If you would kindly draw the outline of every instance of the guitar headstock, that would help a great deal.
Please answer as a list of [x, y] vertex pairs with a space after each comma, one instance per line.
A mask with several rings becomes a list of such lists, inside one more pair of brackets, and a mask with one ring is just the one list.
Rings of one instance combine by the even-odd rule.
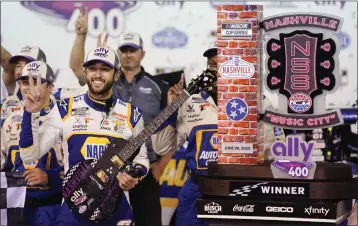
[[217, 76], [216, 71], [210, 70], [211, 69], [207, 69], [204, 71], [194, 79], [191, 80], [191, 82], [186, 90], [191, 94], [198, 93], [204, 90], [210, 90], [216, 87], [217, 87]]

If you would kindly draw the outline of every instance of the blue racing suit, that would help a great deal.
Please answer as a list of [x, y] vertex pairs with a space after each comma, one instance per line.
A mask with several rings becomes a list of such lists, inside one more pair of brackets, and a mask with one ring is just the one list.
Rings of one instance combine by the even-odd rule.
[[[105, 102], [101, 102], [93, 99], [86, 93], [82, 95], [58, 101], [54, 108], [50, 111], [49, 116], [45, 122], [39, 123], [38, 118], [38, 113], [31, 113], [24, 111], [23, 117], [22, 130], [20, 136], [20, 155], [24, 162], [30, 162], [43, 156], [48, 148], [52, 146], [62, 138], [62, 144], [64, 168], [65, 172], [71, 167], [81, 161], [88, 159], [98, 159], [104, 152], [109, 140], [114, 138], [131, 139], [141, 132], [144, 126], [141, 110], [116, 98], [111, 98]], [[71, 213], [65, 202], [61, 207], [57, 220], [57, 225], [92, 225], [90, 221], [75, 215]], [[149, 162], [147, 154], [146, 146], [142, 145], [139, 152], [135, 157], [132, 164], [141, 169], [141, 177], [146, 176], [149, 168]], [[105, 225], [116, 225], [119, 221], [129, 219], [127, 218], [123, 219], [130, 208], [118, 208], [118, 210], [113, 216], [103, 223]]]
[[199, 186], [193, 177], [195, 175], [207, 175], [207, 166], [210, 161], [217, 161], [218, 135], [217, 131], [218, 121], [218, 111], [217, 106], [211, 96], [204, 91], [200, 94], [194, 94], [179, 108], [178, 112], [173, 114], [167, 122], [169, 125], [162, 129], [152, 136], [153, 147], [157, 154], [162, 155], [170, 151], [174, 151], [186, 141], [188, 141], [188, 145], [186, 151], [186, 160], [189, 173], [189, 176], [179, 193], [178, 197], [179, 201], [176, 216], [176, 226], [203, 225], [208, 225], [207, 223], [197, 218], [197, 199], [203, 197], [199, 191]]
[[[1, 167], [1, 171], [20, 172], [24, 172], [31, 169], [38, 168], [47, 174], [48, 178], [48, 184], [41, 186], [43, 185], [28, 186], [26, 190], [26, 199], [23, 220], [26, 225], [54, 225], [56, 222], [56, 217], [59, 210], [62, 199], [62, 195], [61, 190], [63, 174], [63, 166], [59, 164], [57, 156], [59, 156], [60, 147], [60, 143], [54, 144], [45, 155], [40, 158], [28, 163], [24, 163], [20, 157], [19, 148], [19, 138], [22, 120], [23, 109], [21, 109], [10, 113], [4, 122], [1, 135], [1, 152], [2, 156]], [[51, 104], [40, 111], [40, 122], [46, 119], [49, 111], [54, 105], [53, 101]]]
[[[186, 141], [188, 141], [188, 145], [186, 151], [186, 159], [188, 170], [190, 175], [181, 190], [178, 196], [179, 202], [176, 215], [176, 226], [201, 225], [208, 225], [208, 223], [197, 218], [197, 199], [201, 199], [202, 195], [199, 190], [199, 186], [196, 180], [196, 175], [207, 175], [208, 163], [211, 161], [217, 161], [218, 155], [218, 109], [213, 99], [208, 93], [204, 91], [199, 94], [194, 94], [179, 108], [178, 112], [173, 114], [166, 123], [157, 133], [152, 136], [152, 141], [154, 149], [162, 155], [168, 152], [174, 151]], [[265, 138], [269, 144], [264, 144], [267, 146], [276, 140], [274, 136], [272, 127], [265, 125]], [[264, 104], [265, 106], [271, 104], [267, 100]]]

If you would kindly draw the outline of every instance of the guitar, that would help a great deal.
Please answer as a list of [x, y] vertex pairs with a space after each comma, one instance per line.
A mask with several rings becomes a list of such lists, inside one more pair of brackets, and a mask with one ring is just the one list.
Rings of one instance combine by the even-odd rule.
[[184, 89], [182, 93], [158, 115], [134, 138], [129, 141], [122, 139], [113, 139], [108, 143], [105, 151], [101, 157], [97, 160], [93, 159], [89, 159], [76, 164], [67, 171], [63, 180], [63, 187], [62, 191], [64, 199], [71, 211], [75, 214], [83, 217], [95, 223], [98, 223], [109, 218], [119, 207], [119, 203], [123, 193], [119, 186], [117, 175], [127, 169], [131, 161], [136, 155], [141, 147], [145, 142], [192, 94], [216, 87], [217, 76], [215, 71], [207, 69], [190, 83], [187, 89]]

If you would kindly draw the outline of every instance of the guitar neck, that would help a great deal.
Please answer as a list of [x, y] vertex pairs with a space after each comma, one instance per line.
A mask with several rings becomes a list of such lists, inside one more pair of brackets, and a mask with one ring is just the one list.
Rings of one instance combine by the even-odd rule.
[[179, 109], [179, 108], [190, 96], [189, 92], [187, 90], [183, 90], [183, 92], [169, 105], [149, 123], [144, 129], [121, 150], [118, 154], [122, 161], [126, 161], [130, 159], [133, 155], [145, 142], [173, 113]]

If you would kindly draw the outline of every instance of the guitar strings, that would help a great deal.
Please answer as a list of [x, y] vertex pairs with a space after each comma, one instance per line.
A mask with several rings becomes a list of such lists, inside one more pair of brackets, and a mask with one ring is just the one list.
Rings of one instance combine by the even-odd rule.
[[[187, 100], [194, 91], [198, 88], [196, 83], [199, 82], [193, 83], [200, 77], [208, 74], [206, 69], [198, 78], [191, 80], [192, 82], [185, 91], [180, 95], [169, 105], [150, 122], [139, 134], [122, 149], [116, 154], [121, 160], [124, 163], [138, 150], [153, 133], [156, 130], [171, 116], [173, 112], [174, 112]], [[100, 158], [96, 164], [95, 168], [104, 170], [101, 167], [108, 169], [108, 168], [113, 167], [112, 168], [116, 175], [121, 171], [121, 169], [125, 168], [126, 164], [119, 168], [109, 159]], [[154, 131], [149, 131], [149, 135], [145, 133], [151, 128], [152, 130], [154, 127]], [[210, 77], [214, 78], [213, 82], [215, 81], [216, 75], [212, 76], [209, 72]], [[139, 140], [144, 134], [145, 136], [142, 141]], [[204, 90], [204, 89], [200, 87], [199, 91]], [[136, 142], [138, 140], [140, 144], [138, 145]], [[209, 80], [204, 82], [206, 82], [210, 84]], [[158, 122], [158, 125], [157, 125], [153, 122]], [[114, 175], [109, 173], [107, 174]], [[108, 148], [108, 144], [106, 148]]]

